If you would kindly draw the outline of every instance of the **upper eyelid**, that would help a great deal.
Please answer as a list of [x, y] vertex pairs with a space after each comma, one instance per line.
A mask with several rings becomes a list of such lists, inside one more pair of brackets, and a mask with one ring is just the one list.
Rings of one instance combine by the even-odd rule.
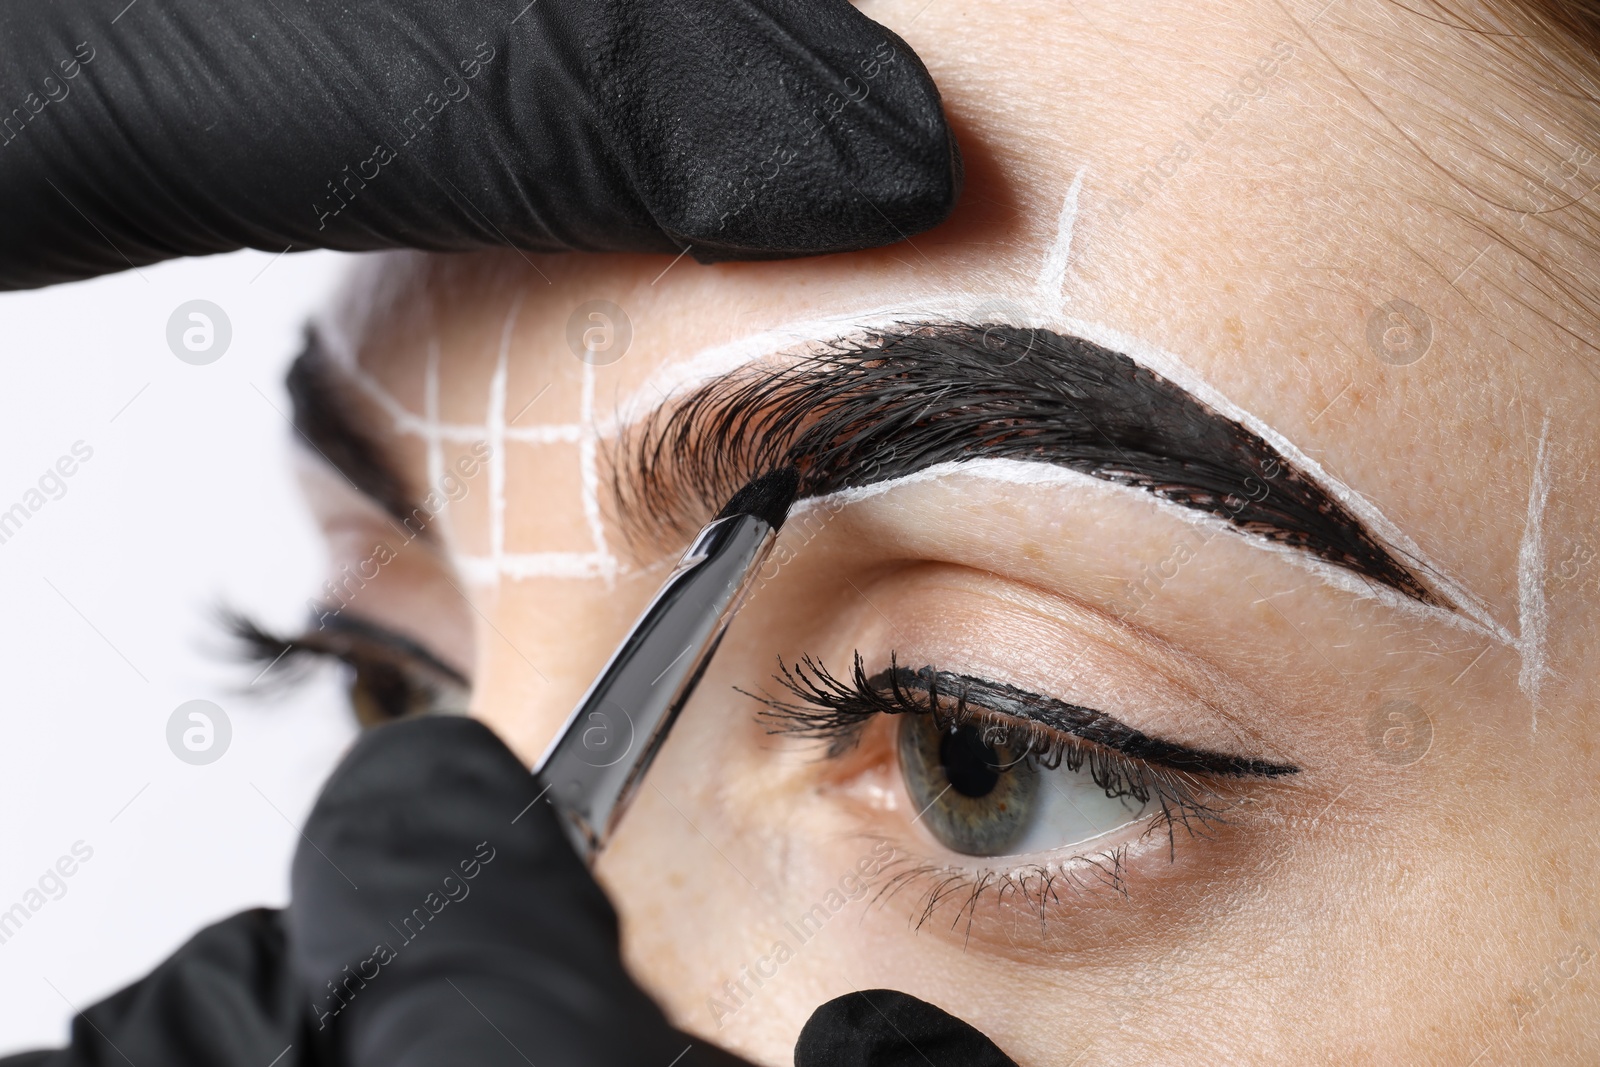
[[463, 688], [470, 688], [470, 680], [420, 642], [403, 634], [360, 617], [333, 616], [331, 628], [350, 635], [365, 643], [396, 653], [412, 664], [431, 670]]
[[[1190, 747], [1155, 738], [1097, 710], [990, 680], [942, 671], [933, 673], [933, 686], [950, 685], [949, 696], [1011, 718], [1034, 723], [1148, 763], [1175, 770], [1231, 777], [1277, 777], [1300, 773], [1297, 766]], [[924, 673], [896, 665], [867, 680], [871, 685], [929, 692], [929, 682]]]
[[[1249, 673], [1225, 669], [1180, 641], [1059, 591], [957, 563], [939, 562], [896, 571], [886, 585], [863, 584], [861, 591], [875, 608], [858, 613], [856, 645], [880, 661], [895, 649], [903, 661], [931, 662], [965, 675], [1003, 679], [1017, 687], [1099, 709], [1133, 728], [1155, 733], [1173, 721], [1185, 724], [1185, 737], [1210, 749], [1276, 752], [1286, 705], [1284, 693], [1268, 691]], [[894, 617], [891, 626], [878, 611]]]
[[[399, 658], [409, 666], [422, 669], [464, 689], [471, 689], [471, 681], [416, 640], [368, 620], [349, 616], [331, 616], [324, 625], [285, 637], [270, 632], [246, 616], [231, 614], [224, 619], [224, 625], [254, 653], [252, 658], [268, 661], [268, 669], [292, 650], [308, 655], [346, 660], [357, 650], [382, 653]], [[343, 648], [339, 647], [341, 637], [347, 639]]]
[[[1055, 737], [1094, 747], [1122, 759], [1168, 772], [1242, 778], [1272, 778], [1299, 773], [1299, 767], [1172, 743], [1148, 735], [1104, 713], [1001, 683], [924, 668], [920, 671], [900, 667], [895, 653], [890, 652], [890, 667], [868, 677], [860, 651], [856, 651], [847, 679], [841, 679], [808, 654], [792, 667], [780, 663], [779, 684], [805, 703], [797, 705], [763, 693], [737, 690], [767, 706], [762, 716], [782, 723], [768, 732], [831, 740], [827, 755], [838, 756], [853, 746], [863, 728], [874, 718], [912, 711], [925, 712], [927, 707], [905, 696], [909, 689], [939, 689], [941, 680], [950, 686], [938, 695], [953, 697], [969, 716], [972, 707], [1047, 731]], [[978, 699], [971, 699], [973, 687], [983, 689]]]

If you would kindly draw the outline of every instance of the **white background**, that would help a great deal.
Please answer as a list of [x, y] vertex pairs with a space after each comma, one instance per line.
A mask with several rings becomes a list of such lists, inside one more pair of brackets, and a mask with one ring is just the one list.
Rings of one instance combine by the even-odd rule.
[[[249, 252], [174, 263], [42, 291], [0, 295], [0, 512], [12, 506], [78, 440], [94, 449], [59, 500], [51, 500], [0, 548], [0, 912], [19, 900], [80, 839], [94, 854], [0, 951], [0, 1053], [64, 1043], [71, 1014], [146, 972], [202, 925], [250, 905], [283, 903], [296, 832], [323, 777], [354, 733], [332, 672], [287, 698], [248, 696], [255, 671], [227, 660], [212, 614], [225, 602], [287, 629], [297, 625], [321, 577], [322, 551], [290, 476], [288, 407], [281, 383], [306, 315], [328, 299], [348, 259], [325, 252], [282, 257]], [[230, 718], [234, 735], [225, 756], [209, 766], [187, 766], [166, 747], [166, 722], [177, 705], [196, 697], [216, 701]], [[217, 303], [232, 320], [233, 341], [221, 359], [205, 367], [183, 363], [167, 348], [166, 322], [177, 305], [198, 297]]]

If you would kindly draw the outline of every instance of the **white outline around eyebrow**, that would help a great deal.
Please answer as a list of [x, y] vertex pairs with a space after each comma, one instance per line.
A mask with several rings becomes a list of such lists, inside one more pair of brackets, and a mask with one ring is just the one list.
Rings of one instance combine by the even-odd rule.
[[1517, 684], [1531, 704], [1530, 732], [1537, 733], [1540, 690], [1549, 672], [1544, 646], [1548, 620], [1545, 599], [1546, 551], [1543, 526], [1543, 514], [1549, 502], [1549, 417], [1545, 418], [1541, 428], [1530, 487], [1527, 515], [1518, 554], [1518, 604], [1519, 636], [1516, 644], [1522, 660]]
[[[1496, 620], [1484, 602], [1423, 553], [1419, 546], [1369, 500], [1335, 477], [1273, 427], [1224, 396], [1174, 354], [1117, 329], [1066, 315], [1064, 286], [1070, 269], [1079, 198], [1085, 170], [1078, 170], [1065, 196], [1054, 240], [1042, 260], [1032, 289], [947, 292], [915, 300], [791, 320], [778, 326], [700, 350], [690, 359], [661, 368], [619, 404], [614, 418], [597, 431], [608, 437], [639, 421], [663, 403], [662, 397], [672, 398], [754, 362], [809, 352], [836, 341], [860, 339], [874, 332], [917, 322], [958, 322], [1046, 329], [1083, 339], [1122, 354], [1173, 383], [1213, 411], [1255, 433], [1303, 475], [1349, 511], [1383, 545], [1424, 572], [1431, 584], [1460, 610], [1430, 606], [1363, 584], [1361, 592], [1389, 604], [1457, 625], [1527, 654], [1521, 642]], [[1332, 578], [1329, 567], [1321, 567], [1318, 576], [1350, 589], [1350, 582]]]
[[[1177, 385], [1213, 411], [1255, 433], [1298, 471], [1348, 510], [1384, 546], [1425, 573], [1429, 582], [1460, 610], [1423, 604], [1372, 585], [1333, 578], [1331, 566], [1313, 567], [1319, 577], [1385, 603], [1457, 625], [1513, 648], [1521, 644], [1491, 614], [1483, 603], [1426, 556], [1414, 542], [1365, 497], [1331, 475], [1283, 435], [1215, 390], [1169, 353], [1108, 327], [1073, 319], [1050, 319], [1035, 315], [1028, 322], [1002, 298], [953, 293], [948, 297], [802, 320], [707, 349], [690, 360], [663, 368], [622, 404], [614, 424], [601, 431], [608, 436], [640, 420], [663, 404], [662, 396], [673, 398], [755, 362], [805, 353], [838, 340], [862, 339], [880, 329], [891, 329], [919, 321], [954, 321], [1050, 329], [1076, 336], [1125, 355]], [[1006, 465], [1040, 467], [1023, 461], [990, 460], [980, 470], [995, 473]], [[1152, 498], [1154, 502], [1193, 521], [1198, 518], [1188, 509]], [[1287, 556], [1304, 557], [1305, 553], [1283, 553]], [[1071, 480], [1050, 478], [1057, 485]]]
[[[1319, 578], [1413, 613], [1467, 629], [1520, 652], [1526, 664], [1530, 650], [1494, 619], [1484, 603], [1423, 554], [1418, 546], [1364, 497], [1334, 477], [1272, 427], [1223, 396], [1173, 354], [1116, 329], [1066, 315], [1064, 288], [1071, 266], [1079, 196], [1085, 173], [1079, 170], [1065, 195], [1054, 240], [1042, 259], [1034, 285], [991, 291], [950, 291], [907, 301], [797, 319], [708, 348], [651, 376], [605, 418], [585, 404], [587, 423], [508, 427], [501, 442], [574, 441], [612, 436], [673, 396], [753, 362], [812, 350], [833, 340], [854, 338], [909, 322], [942, 321], [1044, 328], [1081, 338], [1120, 353], [1164, 377], [1216, 412], [1256, 433], [1302, 474], [1343, 506], [1380, 542], [1426, 574], [1430, 583], [1461, 610], [1426, 605], [1367, 583], [1353, 583], [1303, 553], [1284, 554], [1315, 570]], [[505, 553], [493, 558], [464, 557], [459, 560], [464, 576], [475, 583], [546, 576], [613, 579], [624, 569], [603, 545], [594, 553], [549, 552]], [[484, 439], [486, 426], [443, 424], [405, 409], [356, 362], [350, 341], [337, 327], [323, 330], [337, 363], [389, 414], [397, 432], [436, 441]], [[1007, 465], [1041, 467], [1012, 460], [987, 460], [981, 470], [1010, 481], [1014, 477], [1035, 481], [1035, 473], [996, 475]], [[1067, 482], [1073, 473], [1062, 471], [1047, 480]], [[1157, 506], [1178, 511], [1187, 510], [1150, 498]], [[1263, 548], [1285, 552], [1281, 547], [1250, 539]], [[1191, 521], [1207, 521], [1189, 511], [1182, 516]], [[879, 492], [896, 483], [872, 487]]]

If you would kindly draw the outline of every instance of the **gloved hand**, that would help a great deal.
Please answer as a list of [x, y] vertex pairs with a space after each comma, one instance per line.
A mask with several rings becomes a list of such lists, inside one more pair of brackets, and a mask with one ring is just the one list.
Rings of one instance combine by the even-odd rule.
[[293, 867], [287, 925], [290, 968], [305, 992], [313, 1062], [341, 1067], [517, 1067], [524, 1063], [608, 1067], [634, 1064], [687, 1067], [733, 1067], [744, 1062], [673, 1031], [657, 1007], [629, 977], [621, 962], [616, 914], [571, 847], [535, 778], [488, 728], [474, 719], [446, 717], [399, 722], [367, 732], [330, 778], [308, 819]]
[[[309, 1050], [300, 1062], [352, 1067], [440, 1067], [461, 1063], [492, 1067], [522, 1065], [736, 1067], [745, 1061], [671, 1029], [658, 1008], [632, 981], [621, 963], [615, 913], [572, 849], [536, 781], [489, 729], [471, 718], [441, 718], [397, 723], [370, 731], [336, 770], [310, 816], [294, 864], [287, 932], [290, 970], [310, 1001]], [[818, 1010], [801, 1035], [796, 1067], [1015, 1067], [1010, 1060], [969, 1024], [907, 994], [876, 989], [834, 1000]]]
[[1016, 1063], [986, 1036], [966, 1022], [929, 1003], [898, 990], [876, 989], [847, 994], [821, 1005], [813, 1013], [800, 1034], [794, 1056], [795, 1067], [917, 1067], [955, 1065], [962, 1067], [1017, 1067]]
[[146, 0], [56, 0], [0, 6], [0, 289], [25, 289], [175, 257], [252, 248], [369, 250], [394, 247], [463, 251], [509, 245], [534, 250], [690, 252], [699, 259], [774, 258], [850, 250], [891, 243], [935, 225], [950, 213], [962, 184], [959, 156], [931, 78], [907, 44], [838, 0]]
[[[520, 1067], [529, 1062], [545, 1067], [750, 1067], [736, 1056], [674, 1030], [621, 965], [615, 912], [572, 849], [531, 774], [485, 725], [466, 718], [434, 718], [382, 726], [364, 736], [333, 774], [307, 821], [293, 867], [291, 904], [284, 913], [255, 908], [203, 929], [150, 975], [85, 1010], [74, 1022], [68, 1048], [0, 1058], [0, 1067], [99, 1067], [130, 1062], [175, 1067]], [[868, 990], [822, 1004], [803, 1029], [795, 1053], [795, 1067], [1016, 1067], [976, 1029], [932, 1005], [893, 990]]]

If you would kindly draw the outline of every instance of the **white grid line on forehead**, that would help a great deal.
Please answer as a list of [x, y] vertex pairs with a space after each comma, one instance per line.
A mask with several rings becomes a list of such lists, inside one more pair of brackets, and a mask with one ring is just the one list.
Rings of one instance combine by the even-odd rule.
[[[428, 342], [424, 384], [424, 407], [429, 430], [424, 434], [429, 485], [442, 486], [444, 477], [444, 465], [442, 441], [437, 429], [440, 405], [439, 396], [439, 375], [440, 347], [437, 338], [430, 337]], [[450, 519], [446, 509], [440, 516], [447, 533], [450, 529]]]
[[505, 318], [488, 391], [485, 425], [490, 448], [487, 463], [488, 470], [490, 558], [497, 561], [504, 555], [506, 463], [506, 405], [510, 339], [522, 302], [520, 293]]
[[1066, 281], [1071, 264], [1073, 238], [1078, 211], [1079, 198], [1085, 174], [1081, 167], [1075, 174], [1065, 196], [1058, 219], [1056, 237], [1043, 262], [1035, 289], [1035, 303], [1041, 308], [1052, 308], [1058, 313], [1064, 310]]
[[[438, 362], [439, 342], [433, 335], [426, 341], [429, 356], [424, 383], [424, 413], [419, 415], [405, 406], [359, 363], [352, 345], [335, 322], [325, 322], [319, 332], [328, 353], [348, 379], [387, 416], [393, 434], [422, 440], [427, 451], [429, 476], [435, 486], [443, 481], [443, 444], [488, 444], [490, 451], [486, 464], [489, 479], [490, 551], [486, 556], [460, 552], [453, 561], [465, 580], [481, 587], [502, 579], [519, 580], [545, 577], [614, 579], [620, 566], [606, 545], [599, 515], [597, 459], [598, 438], [593, 417], [593, 367], [586, 367], [583, 405], [578, 422], [515, 427], [507, 424], [509, 357], [514, 328], [523, 301], [520, 295], [512, 302], [502, 328], [482, 424], [447, 423], [440, 419]], [[509, 445], [534, 445], [553, 443], [580, 444], [581, 507], [594, 545], [592, 551], [518, 553], [505, 551], [506, 451]], [[586, 436], [589, 442], [588, 463], [584, 463], [582, 446]], [[447, 498], [440, 513], [447, 520], [451, 505]]]

